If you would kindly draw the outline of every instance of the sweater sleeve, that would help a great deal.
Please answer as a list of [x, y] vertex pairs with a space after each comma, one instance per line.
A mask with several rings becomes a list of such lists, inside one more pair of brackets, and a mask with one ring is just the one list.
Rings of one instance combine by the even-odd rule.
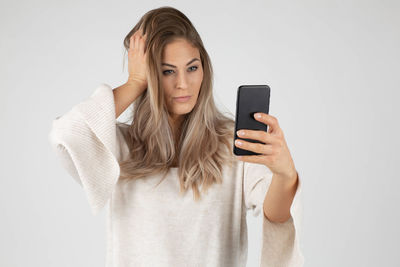
[[272, 172], [265, 165], [253, 163], [244, 162], [244, 201], [247, 210], [252, 210], [252, 214], [255, 218], [261, 213], [263, 218], [262, 227], [261, 267], [278, 266], [304, 266], [304, 257], [301, 250], [300, 240], [302, 217], [302, 203], [301, 199], [302, 183], [300, 176], [297, 189], [290, 210], [291, 216], [285, 223], [277, 223], [269, 221], [265, 216], [263, 210], [263, 203], [270, 184], [272, 180]]
[[120, 171], [119, 162], [129, 151], [122, 134], [121, 125], [115, 118], [115, 111], [114, 98], [112, 88], [108, 85], [103, 83], [98, 86], [91, 96], [76, 105], [64, 115], [56, 117], [52, 122], [51, 130], [48, 136], [51, 145], [65, 170], [81, 185], [84, 190], [93, 214], [96, 215], [104, 207], [111, 195], [119, 177]]

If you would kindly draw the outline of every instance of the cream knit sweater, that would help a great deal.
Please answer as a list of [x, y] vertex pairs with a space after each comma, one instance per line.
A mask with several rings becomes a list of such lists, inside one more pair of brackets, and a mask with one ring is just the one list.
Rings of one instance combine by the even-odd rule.
[[49, 140], [64, 169], [82, 186], [94, 216], [109, 202], [109, 208], [107, 214], [107, 244], [106, 267], [142, 267], [245, 267], [247, 259], [247, 232], [246, 217], [247, 211], [251, 210], [253, 216], [263, 216], [262, 237], [261, 266], [303, 266], [304, 262], [299, 239], [302, 219], [301, 190], [303, 181], [299, 180], [298, 188], [290, 210], [292, 217], [284, 223], [271, 223], [263, 214], [263, 202], [272, 178], [272, 172], [264, 165], [240, 161], [236, 161], [233, 168], [225, 166], [223, 172], [223, 183], [213, 185], [200, 202], [194, 202], [191, 189], [183, 197], [179, 197], [179, 183], [177, 175], [178, 168], [171, 168], [166, 178], [159, 186], [154, 187], [162, 175], [153, 176], [135, 181], [123, 182], [119, 178], [120, 171], [118, 162], [128, 158], [129, 151], [122, 135], [127, 129], [127, 125], [116, 121], [113, 92], [110, 86], [103, 83], [98, 86], [91, 96], [73, 107], [68, 113], [54, 118], [49, 136]]

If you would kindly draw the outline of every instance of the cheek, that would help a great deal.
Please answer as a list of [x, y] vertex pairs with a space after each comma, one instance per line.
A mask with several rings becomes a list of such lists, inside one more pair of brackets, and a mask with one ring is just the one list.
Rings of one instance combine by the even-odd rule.
[[162, 78], [161, 79], [161, 83], [163, 88], [167, 88], [170, 86], [168, 86], [170, 82], [169, 83], [168, 78], [164, 77]]
[[166, 98], [167, 98], [171, 95], [172, 91], [172, 85], [171, 81], [170, 81], [167, 79], [162, 79], [161, 84], [162, 85], [162, 89]]
[[197, 76], [196, 74], [196, 87], [198, 90], [199, 92], [203, 79], [203, 74], [202, 69]]
[[203, 78], [203, 72], [201, 71], [197, 71], [199, 72], [195, 72], [197, 73], [193, 75], [192, 80], [192, 85], [198, 87], [201, 85]]

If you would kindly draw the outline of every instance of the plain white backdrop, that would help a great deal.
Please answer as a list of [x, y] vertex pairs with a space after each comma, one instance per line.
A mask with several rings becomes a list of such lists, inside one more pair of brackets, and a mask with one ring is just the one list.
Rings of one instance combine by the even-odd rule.
[[[127, 60], [123, 70], [123, 39], [144, 13], [153, 8], [168, 5], [177, 8], [187, 15], [199, 32], [210, 55], [215, 73], [215, 98], [220, 108], [235, 113], [237, 86], [244, 84], [268, 84], [271, 88], [270, 114], [277, 117], [303, 183], [303, 214], [302, 245], [306, 266], [400, 266], [399, 252], [400, 224], [399, 126], [400, 68], [400, 5], [398, 1], [173, 1], [4, 1], [0, 1], [0, 70], [1, 168], [0, 191], [0, 266], [104, 266], [106, 250], [105, 210], [97, 216], [92, 215], [83, 189], [64, 170], [50, 147], [48, 136], [52, 120], [89, 96], [100, 83], [107, 83], [115, 88], [125, 82], [127, 75]], [[261, 216], [254, 218], [248, 213], [249, 244], [248, 267], [259, 266], [261, 242]]]

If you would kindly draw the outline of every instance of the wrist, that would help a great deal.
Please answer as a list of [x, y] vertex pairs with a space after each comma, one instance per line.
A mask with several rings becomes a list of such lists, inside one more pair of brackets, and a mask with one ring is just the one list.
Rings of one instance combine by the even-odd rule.
[[128, 78], [127, 82], [125, 84], [129, 85], [129, 86], [143, 90], [148, 86], [145, 83], [134, 78]]
[[284, 173], [274, 174], [275, 177], [278, 177], [279, 175], [279, 180], [284, 181], [285, 181], [285, 184], [290, 187], [297, 182], [298, 177], [298, 173], [296, 169], [294, 169], [286, 173]]

